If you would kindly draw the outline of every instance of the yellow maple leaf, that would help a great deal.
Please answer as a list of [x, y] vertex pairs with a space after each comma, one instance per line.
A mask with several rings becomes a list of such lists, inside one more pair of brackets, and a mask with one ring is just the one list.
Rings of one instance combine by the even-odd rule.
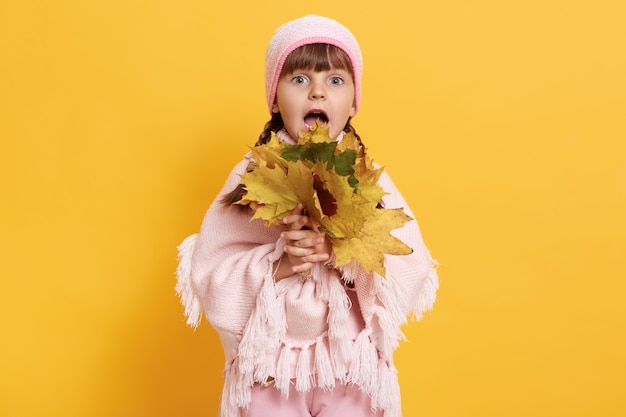
[[377, 209], [370, 214], [357, 236], [349, 239], [339, 239], [332, 243], [336, 259], [336, 266], [346, 265], [354, 259], [367, 271], [374, 271], [383, 277], [387, 276], [384, 264], [384, 254], [397, 255], [407, 255], [414, 251], [400, 240], [390, 234], [390, 230], [400, 227], [412, 219], [404, 213], [403, 209]]
[[281, 152], [284, 147], [284, 143], [274, 134], [272, 134], [270, 141], [264, 145], [252, 148], [252, 159], [255, 161], [266, 161], [269, 168], [273, 169], [276, 164], [286, 169], [286, 161], [280, 157]]
[[320, 124], [316, 122], [308, 131], [302, 132], [301, 136], [299, 139], [299, 144], [308, 144], [309, 142], [316, 143], [322, 143], [332, 141], [329, 136], [329, 132], [328, 127], [324, 124]]
[[[313, 221], [314, 226], [319, 226], [319, 220], [321, 216], [321, 209], [313, 184], [314, 177], [313, 176], [310, 168], [302, 161], [298, 161], [294, 163], [289, 163], [287, 180], [293, 188], [295, 193], [298, 198], [298, 202], [302, 203], [305, 212]], [[291, 210], [295, 209], [295, 205]]]
[[386, 193], [377, 183], [384, 168], [376, 168], [359, 139], [352, 133], [345, 134], [341, 142], [337, 143], [330, 139], [327, 126], [317, 124], [310, 131], [304, 132], [297, 145], [286, 145], [274, 134], [267, 144], [255, 147], [252, 151], [253, 164], [251, 171], [241, 176], [241, 183], [246, 191], [239, 204], [249, 205], [254, 212], [252, 219], [264, 219], [268, 226], [274, 225], [293, 212], [298, 203], [302, 204], [312, 226], [326, 233], [332, 245], [335, 256], [335, 266], [346, 265], [355, 259], [368, 273], [374, 271], [385, 278], [384, 254], [404, 255], [412, 252], [411, 248], [390, 234], [392, 230], [401, 227], [412, 219], [401, 209], [384, 209], [378, 205]]
[[256, 203], [257, 207], [252, 218], [253, 219], [262, 219], [266, 220], [268, 225], [273, 225], [292, 212], [299, 202], [299, 197], [291, 183], [287, 179], [287, 171], [280, 167], [269, 168], [266, 160], [260, 160], [257, 164], [253, 171], [245, 173], [241, 177], [241, 181], [245, 186], [246, 192], [239, 204], [245, 204]]

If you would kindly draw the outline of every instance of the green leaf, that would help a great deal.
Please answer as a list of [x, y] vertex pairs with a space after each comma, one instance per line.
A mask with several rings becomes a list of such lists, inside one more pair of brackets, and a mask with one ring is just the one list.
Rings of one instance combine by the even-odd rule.
[[328, 168], [334, 168], [338, 175], [346, 176], [350, 176], [354, 174], [355, 170], [355, 166], [357, 154], [357, 150], [348, 149], [333, 157], [333, 165]]
[[281, 152], [280, 156], [286, 160], [291, 162], [295, 162], [303, 160], [311, 160], [310, 152], [307, 146], [303, 145], [293, 145], [285, 144]]
[[310, 147], [311, 162], [315, 162], [319, 161], [324, 162], [331, 162], [334, 157], [334, 153], [337, 146], [337, 142], [323, 142], [321, 143], [310, 143], [309, 147]]

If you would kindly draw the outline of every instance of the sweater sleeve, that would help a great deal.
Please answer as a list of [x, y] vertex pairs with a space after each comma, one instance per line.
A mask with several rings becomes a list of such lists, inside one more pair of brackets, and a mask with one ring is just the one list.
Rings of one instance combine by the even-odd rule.
[[[283, 252], [279, 237], [280, 231], [278, 227], [267, 227], [262, 220], [249, 221], [252, 215], [250, 211], [239, 207], [226, 205], [221, 202], [222, 197], [236, 187], [249, 162], [247, 157], [233, 169], [221, 191], [206, 213], [200, 232], [195, 238], [187, 262], [189, 266], [189, 287], [207, 319], [215, 328], [241, 335], [255, 305], [255, 301], [264, 281], [272, 277], [274, 262], [281, 257]], [[197, 322], [189, 324], [198, 324], [199, 317], [195, 317]]]

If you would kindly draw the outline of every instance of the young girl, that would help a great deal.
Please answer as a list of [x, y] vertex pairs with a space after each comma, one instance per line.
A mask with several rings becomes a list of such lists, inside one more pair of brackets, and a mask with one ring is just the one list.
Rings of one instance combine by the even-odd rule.
[[[344, 267], [334, 268], [332, 247], [323, 234], [312, 228], [300, 204], [279, 226], [266, 227], [262, 220], [250, 221], [252, 213], [249, 207], [233, 204], [241, 199], [245, 191], [239, 182], [252, 161], [249, 153], [232, 171], [219, 195], [208, 210], [199, 234], [190, 236], [179, 247], [178, 290], [190, 325], [197, 326], [203, 314], [219, 334], [226, 357], [220, 415], [224, 417], [326, 417], [401, 416], [400, 393], [392, 353], [403, 336], [400, 328], [412, 312], [419, 319], [422, 313], [432, 307], [438, 285], [434, 263], [423, 243], [417, 223], [413, 220], [393, 231], [395, 235], [414, 250], [411, 255], [385, 256], [386, 278], [366, 271], [354, 262]], [[345, 27], [330, 19], [311, 15], [287, 23], [278, 28], [270, 42], [266, 57], [266, 92], [271, 117], [256, 146], [266, 143], [274, 131], [282, 141], [294, 144], [301, 133], [319, 122], [327, 125], [331, 137], [339, 141], [347, 131], [355, 133], [350, 121], [360, 108], [362, 60], [358, 42]], [[405, 201], [384, 171], [378, 183], [387, 192], [380, 204], [386, 208], [402, 208], [409, 216], [413, 216]]]

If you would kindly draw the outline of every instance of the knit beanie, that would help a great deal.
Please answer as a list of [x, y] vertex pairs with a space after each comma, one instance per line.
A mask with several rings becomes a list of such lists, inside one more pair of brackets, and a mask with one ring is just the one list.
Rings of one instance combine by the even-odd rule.
[[271, 114], [275, 99], [277, 87], [283, 66], [289, 54], [296, 49], [304, 45], [321, 43], [336, 46], [345, 52], [350, 60], [354, 71], [355, 103], [355, 108], [358, 112], [361, 92], [362, 57], [358, 42], [349, 30], [339, 23], [329, 18], [313, 15], [308, 15], [286, 23], [276, 30], [268, 46], [266, 54], [266, 71], [265, 75], [267, 103]]

